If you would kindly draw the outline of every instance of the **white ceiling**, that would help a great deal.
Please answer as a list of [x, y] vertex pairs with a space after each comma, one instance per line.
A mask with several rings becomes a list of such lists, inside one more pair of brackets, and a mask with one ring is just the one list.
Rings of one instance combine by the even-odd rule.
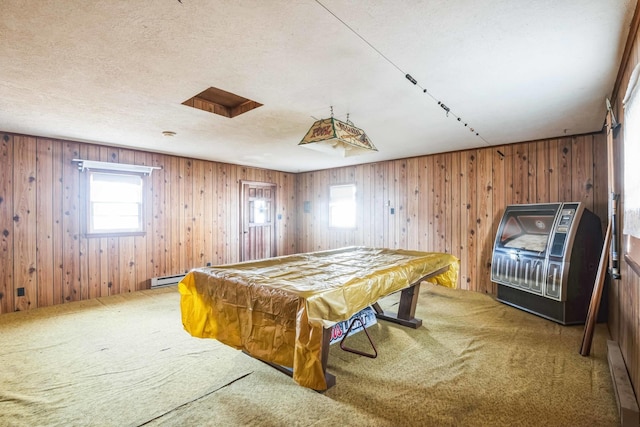
[[[365, 2], [342, 0], [0, 0], [0, 130], [18, 133], [119, 146], [290, 172], [305, 171], [597, 131], [601, 129], [606, 109], [605, 100], [612, 91], [636, 0], [380, 0]], [[316, 119], [329, 117], [332, 106], [335, 117], [364, 129], [380, 152], [347, 158], [317, 152], [297, 145]], [[211, 86], [257, 101], [264, 106], [231, 119], [181, 105], [186, 100]], [[431, 96], [450, 107], [449, 117]], [[408, 72], [419, 82], [415, 87], [404, 77]], [[164, 130], [177, 132], [175, 137], [162, 136]]]

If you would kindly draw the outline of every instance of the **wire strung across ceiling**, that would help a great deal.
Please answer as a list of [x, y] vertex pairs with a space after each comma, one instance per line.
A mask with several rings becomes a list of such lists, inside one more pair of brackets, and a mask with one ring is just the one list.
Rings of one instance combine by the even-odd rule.
[[469, 129], [473, 133], [488, 145], [492, 145], [478, 132], [472, 127], [468, 126], [468, 123], [451, 111], [452, 110], [425, 88], [418, 84], [417, 80], [403, 70], [386, 56], [366, 39], [326, 6], [318, 0], [315, 0], [316, 2], [341, 23], [377, 53], [409, 80], [413, 84], [423, 90], [423, 93], [427, 95], [435, 101], [446, 113], [447, 118], [450, 115], [454, 117], [459, 122]]

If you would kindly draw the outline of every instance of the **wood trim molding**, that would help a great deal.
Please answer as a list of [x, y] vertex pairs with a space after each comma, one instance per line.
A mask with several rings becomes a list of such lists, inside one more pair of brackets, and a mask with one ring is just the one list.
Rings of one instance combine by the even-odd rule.
[[640, 2], [638, 2], [631, 22], [627, 39], [621, 60], [620, 66], [618, 72], [612, 93], [612, 105], [615, 105], [615, 101], [617, 100], [620, 88], [631, 54], [640, 25]]
[[631, 259], [628, 254], [625, 254], [625, 260], [630, 268], [638, 275], [640, 276], [640, 266]]
[[624, 235], [626, 242], [625, 247], [625, 260], [629, 267], [640, 277], [640, 264], [638, 263], [640, 260], [640, 239], [638, 239], [628, 235]]
[[633, 389], [619, 344], [615, 341], [607, 340], [607, 359], [609, 363], [610, 372], [614, 388], [615, 395], [621, 421], [620, 426], [638, 427], [639, 413], [639, 408], [634, 394]]

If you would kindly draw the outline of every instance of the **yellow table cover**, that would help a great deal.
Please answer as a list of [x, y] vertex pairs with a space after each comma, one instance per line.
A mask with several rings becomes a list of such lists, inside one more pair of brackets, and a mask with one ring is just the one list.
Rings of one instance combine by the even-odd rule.
[[354, 314], [386, 295], [405, 288], [427, 275], [449, 265], [448, 271], [428, 280], [444, 286], [456, 287], [460, 261], [450, 254], [360, 247], [348, 248], [276, 257], [268, 259], [193, 269], [179, 284], [183, 327], [194, 337], [213, 338], [262, 360], [293, 368], [293, 379], [301, 385], [318, 390], [327, 389], [321, 361], [323, 329], [350, 318]]

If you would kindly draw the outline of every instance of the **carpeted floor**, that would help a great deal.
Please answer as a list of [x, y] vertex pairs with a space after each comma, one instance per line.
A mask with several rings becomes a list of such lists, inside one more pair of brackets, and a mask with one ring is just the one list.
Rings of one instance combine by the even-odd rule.
[[[0, 426], [137, 426], [141, 425], [286, 426], [617, 426], [619, 420], [606, 357], [606, 325], [597, 325], [590, 357], [579, 356], [583, 326], [564, 327], [502, 304], [485, 295], [423, 284], [417, 311], [424, 325], [416, 331], [381, 321], [368, 329], [380, 352], [376, 359], [361, 357], [332, 345], [328, 370], [337, 376], [337, 385], [323, 394], [296, 385], [291, 378], [248, 356], [212, 340], [194, 339], [180, 325], [179, 297], [175, 286], [0, 316]], [[361, 333], [349, 338], [349, 346], [367, 350], [366, 334]], [[383, 309], [397, 303], [394, 295], [382, 301]]]

